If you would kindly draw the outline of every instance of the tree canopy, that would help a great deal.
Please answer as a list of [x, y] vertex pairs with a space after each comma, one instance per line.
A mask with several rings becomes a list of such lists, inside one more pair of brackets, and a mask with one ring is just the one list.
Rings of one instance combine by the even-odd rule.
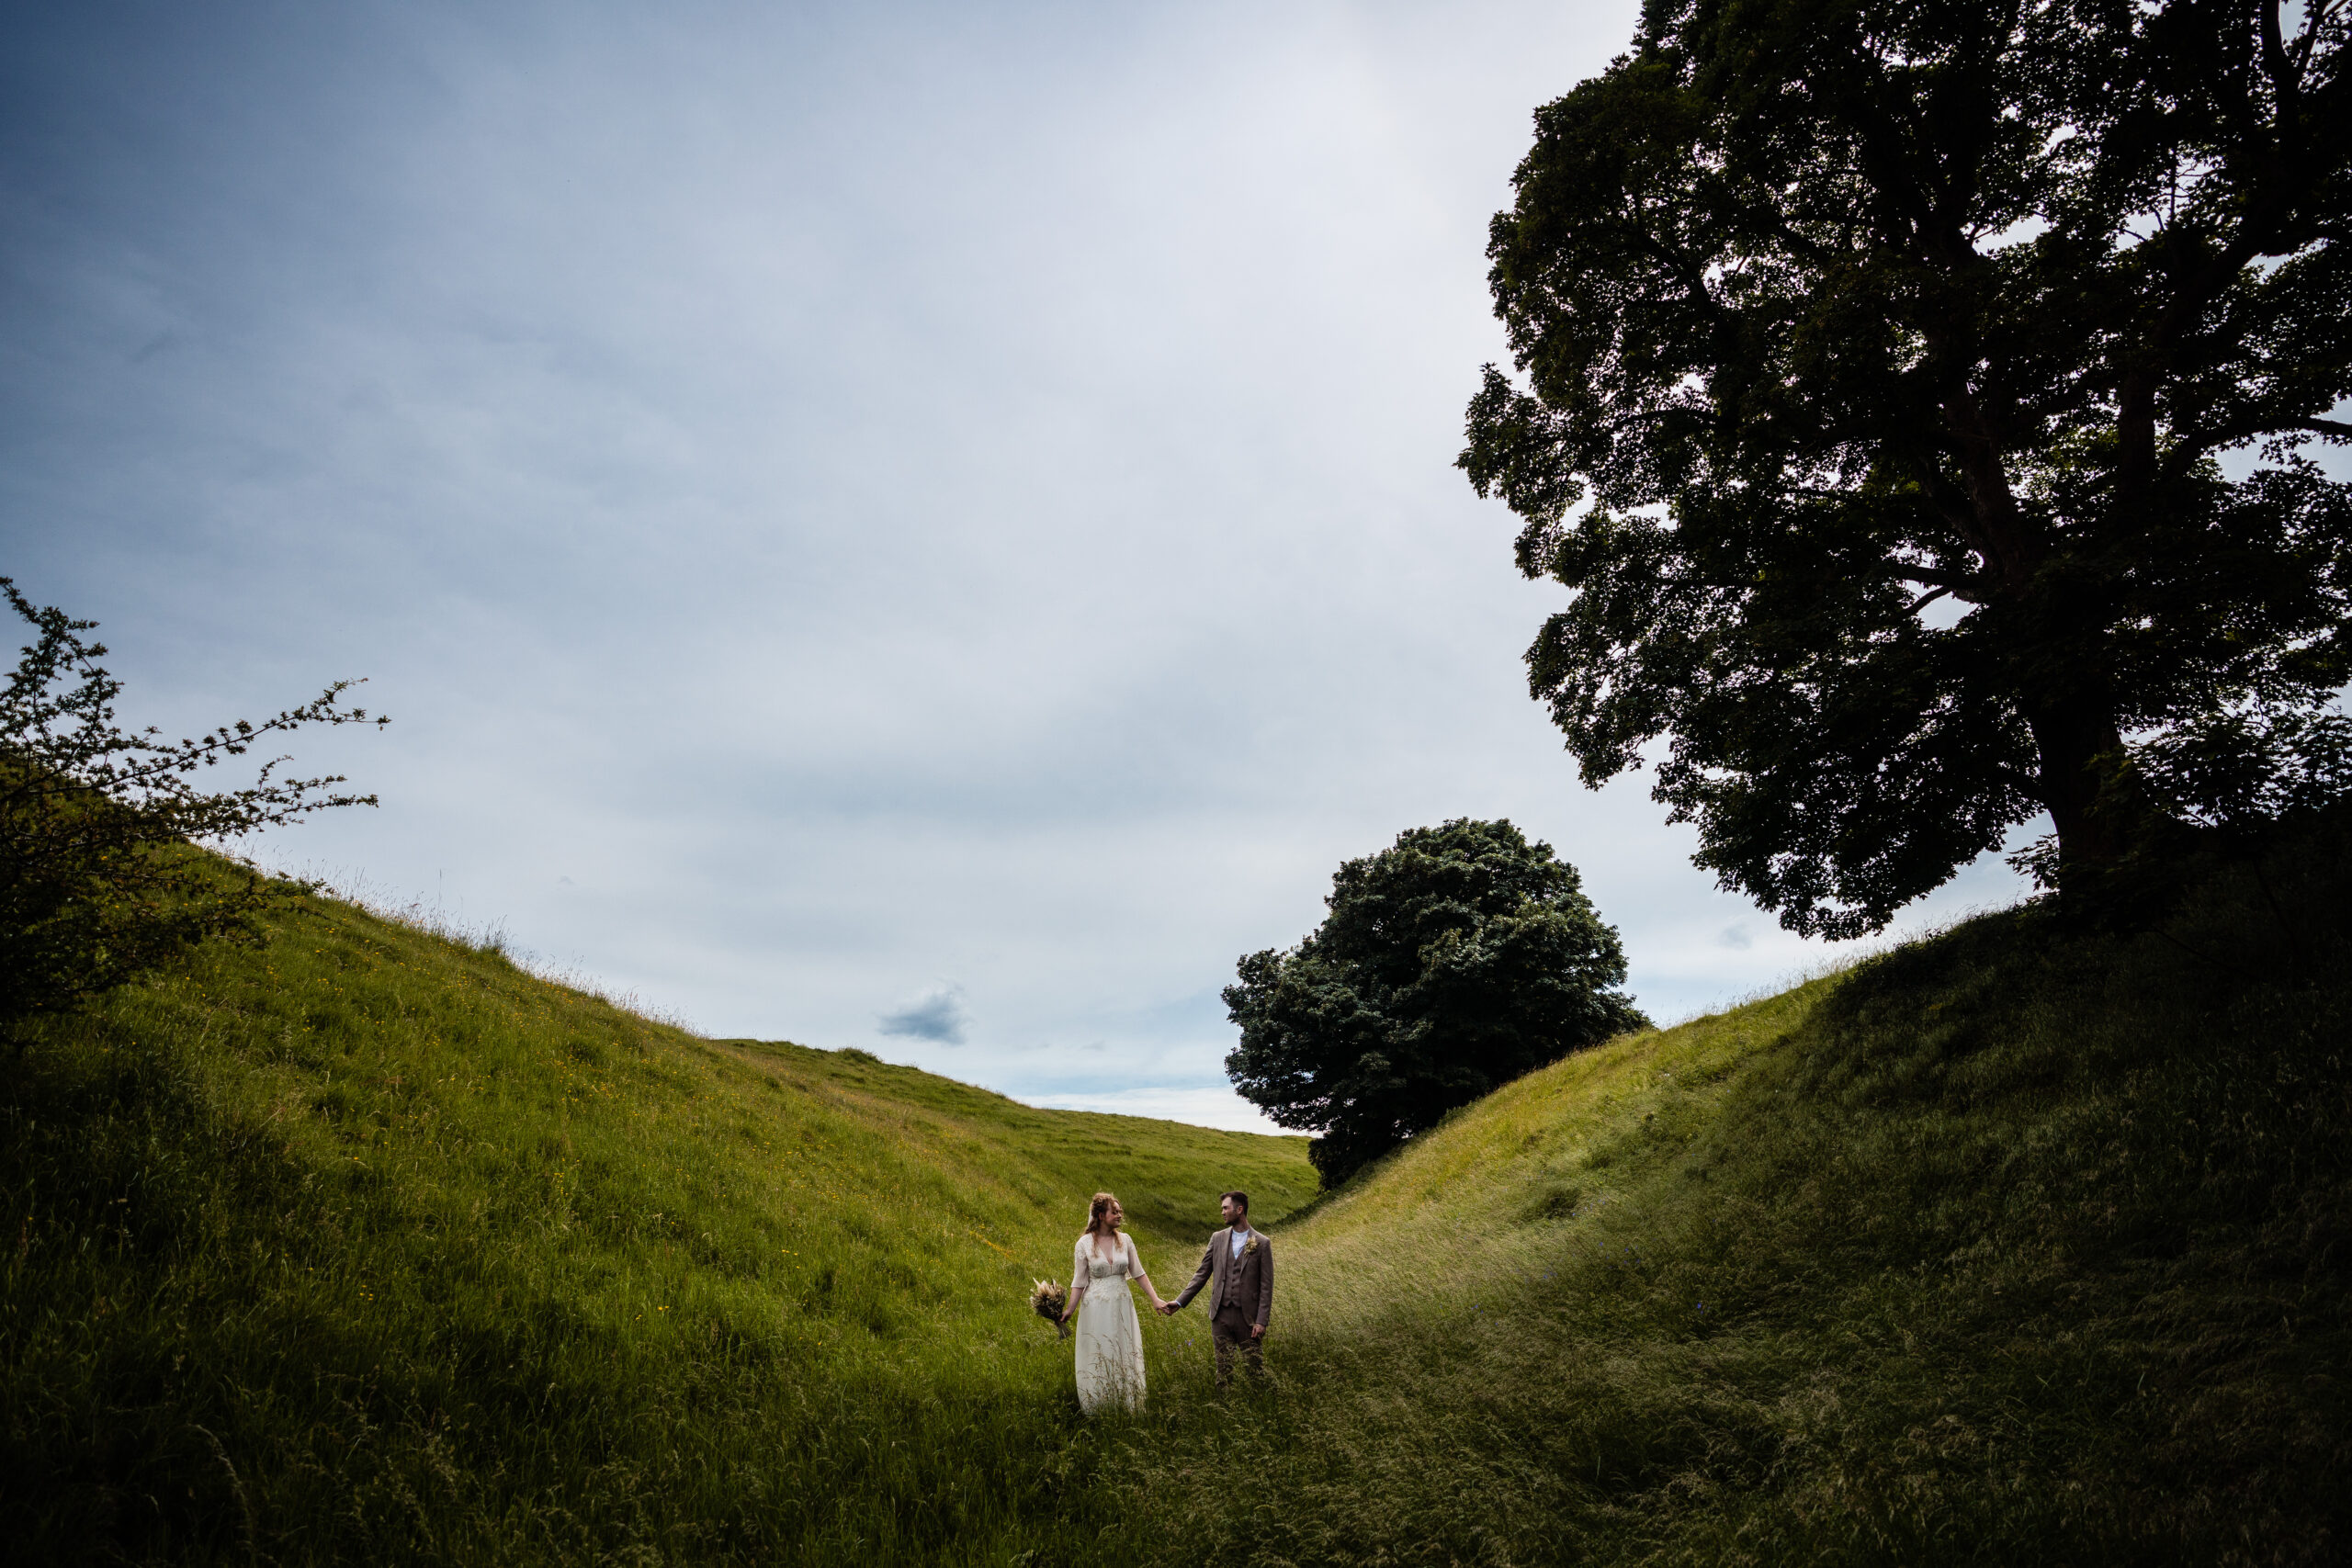
[[221, 843], [328, 807], [376, 804], [375, 796], [333, 793], [342, 777], [278, 777], [279, 758], [261, 764], [254, 784], [223, 792], [201, 787], [201, 772], [302, 725], [388, 722], [338, 704], [350, 682], [336, 682], [313, 701], [257, 724], [242, 721], [175, 743], [120, 728], [114, 713], [121, 684], [96, 662], [108, 650], [80, 637], [95, 625], [30, 603], [8, 578], [0, 577], [0, 595], [39, 634], [0, 691], [0, 1028], [39, 1013], [58, 1011], [116, 987], [208, 938], [257, 936], [257, 917], [293, 884], [275, 884], [254, 870], [194, 852], [196, 842]]
[[1460, 819], [1401, 833], [1391, 849], [1344, 863], [1335, 876], [1324, 923], [1289, 952], [1261, 951], [1238, 961], [1239, 980], [1222, 994], [1242, 1037], [1225, 1065], [1238, 1090], [1279, 1125], [1319, 1134], [1309, 1153], [1328, 1186], [1495, 1088], [1571, 1052], [1648, 1023], [1618, 990], [1627, 972], [1617, 933], [1596, 914], [1575, 870], [1508, 822]]
[[2312, 461], [2312, 444], [2352, 441], [2338, 406], [2352, 389], [2352, 114], [2343, 3], [1908, 0], [1649, 0], [1631, 51], [1536, 116], [1536, 139], [1490, 231], [1491, 288], [1520, 375], [1487, 367], [1460, 466], [1521, 516], [1518, 565], [1574, 592], [1527, 653], [1530, 679], [1592, 785], [1656, 759], [1655, 796], [1700, 831], [1698, 862], [1804, 933], [1866, 933], [2041, 811], [2054, 825], [2054, 875], [2114, 861], [2165, 806], [2132, 784], [2148, 747], [2236, 757], [2236, 777], [2296, 765], [2298, 739], [2352, 673], [2352, 490]]

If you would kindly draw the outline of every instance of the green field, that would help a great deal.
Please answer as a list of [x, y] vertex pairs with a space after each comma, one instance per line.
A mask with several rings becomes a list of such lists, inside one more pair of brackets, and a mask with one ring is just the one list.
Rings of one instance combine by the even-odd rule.
[[[857, 1054], [698, 1039], [524, 974], [501, 956], [319, 899], [282, 923], [266, 951], [228, 949], [51, 1031], [6, 1072], [0, 1148], [7, 1245], [0, 1376], [6, 1427], [0, 1485], [8, 1561], [999, 1561], [1053, 1539], [1086, 1501], [1067, 1357], [1025, 1302], [1034, 1277], [1069, 1274], [1071, 1246], [1098, 1185], [1120, 1192], [1154, 1278], [1181, 1285], [1226, 1186], [1243, 1185], [1275, 1216], [1313, 1192], [1303, 1141], [1045, 1110]], [[1187, 1327], [1147, 1318], [1157, 1355]]]
[[[1021, 1107], [994, 1095], [852, 1054], [695, 1038], [521, 973], [502, 957], [323, 901], [288, 919], [266, 951], [225, 950], [47, 1031], [8, 1070], [0, 1156], [8, 1243], [0, 1367], [6, 1421], [0, 1500], [10, 1561], [855, 1562], [1338, 1563], [2331, 1562], [2340, 1554], [2352, 1483], [2346, 1226], [2352, 1205], [2346, 859], [2333, 844], [2222, 876], [2162, 930], [2125, 938], [2063, 928], [2037, 908], [2002, 913], [1719, 1016], [1619, 1040], [1516, 1082], [1319, 1200], [1299, 1142]], [[1119, 1190], [1163, 1291], [1181, 1283], [1221, 1187], [1250, 1188], [1281, 1258], [1272, 1395], [1215, 1396], [1199, 1314], [1147, 1322], [1153, 1396], [1138, 1418], [1080, 1421], [1065, 1349], [1023, 1306], [1031, 1278], [1061, 1270], [1092, 1190]]]

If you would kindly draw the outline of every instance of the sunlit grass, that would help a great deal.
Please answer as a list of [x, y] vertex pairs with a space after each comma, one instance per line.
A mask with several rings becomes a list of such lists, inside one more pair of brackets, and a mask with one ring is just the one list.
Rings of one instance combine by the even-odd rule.
[[1046, 1111], [856, 1054], [695, 1038], [520, 972], [500, 956], [321, 900], [261, 952], [229, 950], [50, 1032], [12, 1071], [0, 1162], [8, 1198], [5, 1339], [9, 1533], [44, 1555], [545, 1559], [627, 1555], [825, 1561], [874, 1555], [997, 1562], [1085, 1512], [1066, 1356], [1024, 1306], [1030, 1279], [1060, 1271], [1096, 1186], [1121, 1190], [1148, 1260], [1167, 1275], [1213, 1223], [1219, 1188], [1246, 1183], [1275, 1214], [1313, 1190], [1301, 1143], [1122, 1117]]

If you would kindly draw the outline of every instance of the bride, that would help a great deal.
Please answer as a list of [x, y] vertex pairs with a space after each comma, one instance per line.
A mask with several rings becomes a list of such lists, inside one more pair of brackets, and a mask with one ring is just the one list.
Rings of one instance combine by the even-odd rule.
[[1138, 1315], [1127, 1282], [1130, 1279], [1141, 1280], [1155, 1310], [1164, 1305], [1145, 1271], [1131, 1238], [1121, 1232], [1125, 1214], [1115, 1196], [1099, 1191], [1092, 1200], [1089, 1224], [1077, 1242], [1069, 1302], [1061, 1320], [1076, 1315], [1076, 1381], [1081, 1409], [1090, 1415], [1107, 1402], [1133, 1410], [1142, 1406], [1145, 1371]]

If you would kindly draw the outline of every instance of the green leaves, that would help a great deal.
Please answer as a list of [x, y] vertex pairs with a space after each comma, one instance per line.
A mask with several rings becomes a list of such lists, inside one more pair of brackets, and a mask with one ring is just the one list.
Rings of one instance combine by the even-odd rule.
[[1574, 870], [1506, 821], [1457, 820], [1401, 834], [1392, 849], [1340, 866], [1322, 927], [1288, 953], [1261, 952], [1239, 960], [1239, 982], [1222, 994], [1242, 1039], [1225, 1064], [1238, 1090], [1281, 1125], [1322, 1134], [1310, 1150], [1327, 1187], [1492, 1089], [1582, 1047], [1648, 1023], [1619, 991], [1626, 970], [1617, 933], [1595, 913]]
[[0, 1023], [62, 1010], [130, 979], [202, 940], [253, 935], [256, 917], [278, 897], [263, 875], [196, 852], [193, 844], [218, 844], [330, 807], [377, 803], [374, 796], [334, 793], [343, 777], [280, 778], [280, 757], [260, 764], [256, 784], [235, 791], [209, 792], [190, 782], [198, 770], [246, 753], [258, 739], [305, 726], [389, 722], [338, 705], [351, 682], [335, 682], [317, 699], [256, 725], [241, 720], [195, 739], [168, 743], [119, 728], [113, 705], [121, 685], [96, 662], [107, 650], [80, 637], [95, 625], [30, 604], [7, 578], [0, 579], [8, 604], [40, 633], [0, 693]]
[[2352, 393], [2352, 138], [2342, 8], [2229, 4], [1996, 6], [1796, 0], [1669, 0], [1648, 6], [1633, 51], [1536, 115], [1536, 139], [1490, 231], [1491, 288], [1519, 375], [1490, 367], [1468, 411], [1464, 473], [1525, 519], [1517, 564], [1571, 591], [1527, 654], [1532, 694], [1549, 706], [1590, 785], [1651, 761], [1660, 802], [1702, 829], [1701, 863], [1804, 932], [1848, 937], [1872, 930], [2033, 815], [2050, 812], [2067, 857], [2088, 863], [2124, 853], [2133, 821], [2110, 815], [2101, 782], [2123, 750], [2221, 712], [2314, 710], [2352, 677], [2352, 490], [2298, 456], [2310, 441], [2352, 441], [2335, 407]]

